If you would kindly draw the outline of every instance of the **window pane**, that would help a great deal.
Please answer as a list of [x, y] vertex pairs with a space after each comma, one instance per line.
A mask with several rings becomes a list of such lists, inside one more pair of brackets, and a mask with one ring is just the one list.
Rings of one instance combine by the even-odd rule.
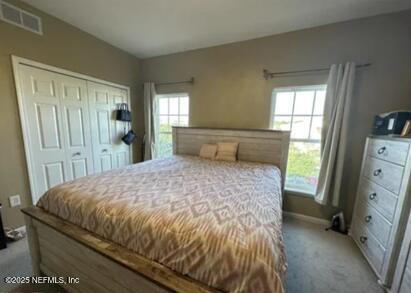
[[156, 143], [156, 158], [166, 157], [172, 155], [172, 126], [175, 125], [188, 126], [189, 114], [189, 97], [185, 94], [178, 96], [173, 94], [171, 95], [162, 95], [158, 96], [159, 108], [157, 116], [155, 121], [158, 121], [159, 125], [156, 135], [157, 140]]
[[319, 115], [323, 115], [324, 106], [325, 100], [325, 96], [326, 92], [325, 90], [321, 90], [316, 92], [316, 96], [314, 108], [314, 114]]
[[166, 98], [160, 98], [159, 101], [159, 114], [162, 115], [167, 115], [168, 113], [168, 99]]
[[180, 121], [179, 125], [182, 126], [188, 126], [188, 116], [180, 116]]
[[311, 194], [315, 193], [318, 181], [320, 162], [320, 143], [291, 142], [290, 145], [288, 163], [286, 181], [286, 188], [289, 189]]
[[313, 117], [311, 128], [310, 137], [312, 139], [321, 139], [321, 133], [322, 127], [323, 117]]
[[293, 102], [294, 96], [294, 92], [292, 91], [290, 92], [278, 92], [276, 95], [275, 110], [275, 114], [280, 115], [291, 115], [292, 113]]
[[178, 126], [179, 124], [179, 117], [177, 116], [169, 116], [169, 121], [170, 125], [174, 125]]
[[293, 114], [301, 115], [302, 114], [311, 115], [312, 113], [314, 98], [314, 91], [298, 91], [300, 92], [296, 92], [296, 98], [294, 108], [294, 112]]
[[291, 139], [286, 184], [287, 189], [309, 194], [315, 194], [318, 179], [320, 163], [320, 142], [304, 141], [308, 139], [317, 140], [321, 139], [324, 105], [326, 93], [324, 85], [316, 87], [312, 86], [308, 88], [296, 87], [294, 88], [280, 89], [274, 92], [276, 100], [273, 111], [273, 129], [280, 130], [289, 130], [291, 124]]
[[171, 132], [171, 127], [168, 122], [168, 116], [160, 116], [160, 127], [159, 131], [162, 132]]
[[170, 98], [169, 101], [169, 114], [179, 115], [178, 114], [178, 105], [179, 107], [178, 102], [179, 98]]
[[291, 138], [298, 139], [307, 139], [309, 138], [310, 126], [311, 117], [309, 116], [294, 116], [293, 121], [291, 134]]
[[181, 97], [180, 100], [180, 115], [188, 115], [189, 111], [189, 102], [188, 97]]
[[278, 130], [290, 130], [291, 128], [291, 116], [277, 116], [274, 118], [273, 129]]
[[160, 132], [159, 137], [159, 141], [157, 145], [157, 152], [156, 156], [157, 158], [166, 157], [172, 155], [172, 135], [170, 134], [161, 134]]

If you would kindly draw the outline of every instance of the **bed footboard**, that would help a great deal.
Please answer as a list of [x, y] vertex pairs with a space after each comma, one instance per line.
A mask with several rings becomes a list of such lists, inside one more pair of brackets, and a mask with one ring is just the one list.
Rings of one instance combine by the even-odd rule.
[[[216, 290], [194, 280], [186, 277], [118, 245], [103, 239], [81, 228], [60, 219], [36, 207], [30, 207], [23, 210], [25, 217], [30, 251], [34, 275], [41, 275], [63, 277], [66, 283], [59, 284], [70, 292], [170, 292], [174, 291], [181, 292], [216, 292]], [[71, 276], [71, 283], [67, 282]]]

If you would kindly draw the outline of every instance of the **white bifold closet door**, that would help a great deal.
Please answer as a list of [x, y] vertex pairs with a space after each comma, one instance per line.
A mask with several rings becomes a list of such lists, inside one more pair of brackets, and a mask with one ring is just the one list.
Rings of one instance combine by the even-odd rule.
[[77, 78], [25, 65], [20, 65], [19, 74], [26, 133], [28, 149], [30, 156], [32, 191], [33, 203], [37, 202], [38, 198], [50, 188], [63, 182], [98, 172], [124, 166], [131, 163], [130, 152], [130, 147], [121, 142], [121, 137], [124, 133], [124, 123], [115, 121], [115, 110], [118, 103], [129, 103], [127, 91], [114, 87], [102, 85]]
[[101, 172], [116, 168], [122, 167], [129, 164], [130, 148], [121, 141], [121, 137], [128, 131], [128, 123], [115, 120], [115, 111], [120, 103], [128, 103], [127, 91], [121, 89], [93, 82], [88, 82], [88, 88], [90, 108], [90, 114], [93, 132], [92, 133], [94, 160], [94, 168], [95, 172]]

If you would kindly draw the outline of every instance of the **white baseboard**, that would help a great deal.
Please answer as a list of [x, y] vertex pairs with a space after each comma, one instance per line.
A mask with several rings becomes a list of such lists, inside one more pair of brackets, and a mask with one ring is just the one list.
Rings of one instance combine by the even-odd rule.
[[[5, 233], [7, 238], [10, 238], [13, 242], [16, 241], [17, 241], [25, 237], [26, 237], [26, 226], [22, 226], [13, 229], [5, 228]], [[16, 234], [16, 232], [18, 233], [20, 234]]]
[[325, 226], [329, 227], [331, 225], [331, 221], [325, 219], [314, 217], [292, 212], [283, 211], [283, 214], [284, 216], [300, 220]]
[[5, 230], [8, 230], [17, 231], [23, 234], [24, 235], [26, 235], [26, 226], [24, 225], [16, 228], [4, 227]]
[[23, 226], [13, 229], [20, 232], [24, 235], [26, 235], [26, 227], [24, 224]]

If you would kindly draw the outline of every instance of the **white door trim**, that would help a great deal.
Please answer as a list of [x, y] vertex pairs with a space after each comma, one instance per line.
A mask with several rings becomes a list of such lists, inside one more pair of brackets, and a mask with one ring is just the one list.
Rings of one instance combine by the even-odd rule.
[[22, 64], [27, 65], [50, 71], [61, 74], [67, 75], [78, 78], [103, 84], [115, 87], [126, 90], [130, 93], [130, 88], [126, 86], [108, 81], [83, 74], [64, 69], [45, 64], [35, 61], [13, 55], [11, 55], [13, 67], [13, 70], [17, 65]]
[[[130, 91], [129, 87], [104, 80], [83, 74], [52, 66], [35, 61], [13, 55], [11, 55], [12, 65], [15, 83], [19, 111], [22, 131], [23, 141], [25, 152], [31, 195], [32, 200], [32, 196], [35, 192], [35, 182], [33, 173], [34, 169], [33, 155], [30, 149], [31, 144], [29, 134], [30, 134], [30, 130], [27, 113], [25, 113], [23, 101], [23, 94], [20, 76], [20, 65], [26, 65], [49, 71], [56, 73], [62, 74], [81, 79], [119, 88], [127, 91], [128, 97], [131, 103]], [[133, 162], [133, 152], [130, 146], [130, 161]]]

